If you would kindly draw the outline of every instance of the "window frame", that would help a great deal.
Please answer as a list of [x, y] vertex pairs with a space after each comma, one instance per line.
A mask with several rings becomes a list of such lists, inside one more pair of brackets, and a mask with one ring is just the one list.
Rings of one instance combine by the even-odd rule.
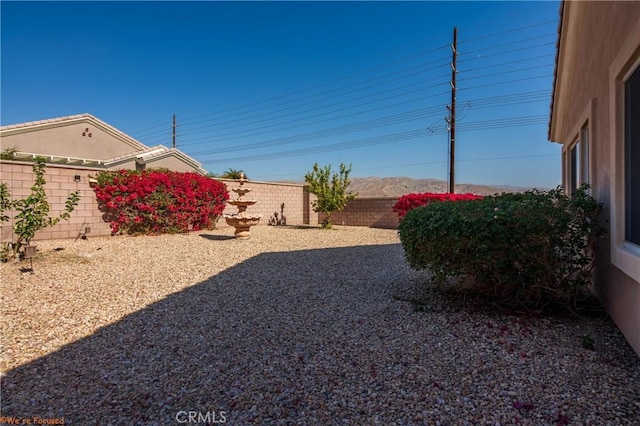
[[[564, 180], [565, 193], [571, 194], [585, 182], [591, 185], [595, 170], [591, 153], [594, 152], [594, 133], [593, 118], [596, 114], [596, 110], [597, 102], [596, 98], [591, 98], [581, 114], [578, 121], [579, 125], [575, 126], [569, 134], [572, 135], [571, 142], [563, 147]], [[576, 158], [579, 162], [577, 169], [574, 165], [573, 158], [573, 150], [578, 144], [578, 149]], [[589, 189], [589, 193], [593, 195], [594, 189], [593, 187]]]
[[580, 186], [582, 182], [580, 178], [582, 166], [581, 162], [582, 160], [581, 155], [581, 143], [580, 138], [576, 138], [573, 143], [569, 146], [568, 151], [568, 194], [573, 194]]
[[[633, 225], [635, 233], [639, 230], [634, 227], [640, 227], [640, 211], [634, 211], [638, 216], [631, 216], [631, 207], [629, 204], [629, 199], [631, 196], [630, 174], [627, 168], [629, 164], [640, 164], [640, 151], [634, 153], [634, 157], [631, 158], [629, 142], [627, 131], [629, 130], [627, 126], [631, 126], [627, 118], [628, 111], [627, 84], [632, 77], [636, 80], [635, 83], [640, 87], [640, 63], [634, 70], [630, 72], [628, 77], [623, 82], [625, 91], [624, 124], [625, 131], [623, 136], [624, 138], [624, 179], [625, 201], [625, 241], [636, 246], [640, 247], [640, 238], [636, 235], [636, 241], [632, 241], [629, 237], [630, 232], [628, 228], [632, 219], [636, 220]], [[633, 129], [635, 133], [636, 138], [640, 138], [640, 122], [632, 122], [637, 127]], [[635, 192], [640, 194], [640, 178], [637, 182], [633, 180]], [[640, 108], [640, 90], [638, 90], [636, 102], [637, 104], [636, 108]], [[635, 150], [640, 150], [640, 141], [636, 141], [638, 147], [633, 146]], [[634, 170], [636, 177], [638, 172]], [[635, 207], [638, 207], [636, 203]]]
[[610, 106], [609, 116], [610, 126], [610, 166], [611, 170], [610, 189], [611, 197], [610, 216], [611, 263], [636, 281], [640, 282], [640, 246], [626, 240], [625, 235], [626, 218], [625, 167], [625, 83], [636, 70], [640, 68], [640, 22], [633, 29], [621, 47], [609, 68], [609, 84]]

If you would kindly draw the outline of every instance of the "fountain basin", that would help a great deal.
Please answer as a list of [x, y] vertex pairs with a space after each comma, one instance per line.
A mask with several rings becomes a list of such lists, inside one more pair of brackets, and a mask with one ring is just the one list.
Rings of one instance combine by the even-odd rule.
[[250, 227], [258, 224], [261, 217], [261, 215], [244, 215], [235, 214], [231, 215], [223, 215], [228, 225], [235, 227], [235, 238], [240, 239], [250, 239]]
[[255, 200], [243, 200], [237, 199], [239, 200], [230, 200], [226, 202], [229, 204], [235, 206], [243, 206], [245, 207], [250, 206], [258, 202]]

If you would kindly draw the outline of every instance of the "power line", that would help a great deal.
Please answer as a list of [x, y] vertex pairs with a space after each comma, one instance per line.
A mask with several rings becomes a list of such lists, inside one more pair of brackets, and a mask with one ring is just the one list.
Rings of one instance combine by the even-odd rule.
[[[143, 136], [139, 135], [138, 137], [142, 137], [147, 138], [152, 137], [158, 135], [166, 134], [169, 132], [166, 130], [162, 130], [158, 131], [152, 132]], [[396, 90], [403, 88], [409, 87], [415, 85], [421, 84], [421, 82], [417, 82], [397, 88], [392, 89], [379, 93], [383, 93]], [[325, 105], [320, 107], [300, 112], [296, 113], [298, 115], [304, 112], [308, 112], [324, 108], [331, 105]], [[191, 132], [187, 131], [187, 133], [181, 133], [181, 136], [187, 136], [199, 133], [205, 133], [203, 132]], [[385, 82], [377, 84], [372, 86], [368, 86], [362, 89], [374, 87], [391, 81], [395, 81], [399, 79], [399, 78]], [[358, 98], [352, 99], [349, 101], [353, 101], [358, 99], [362, 99], [368, 97], [374, 96], [377, 94], [371, 94]], [[271, 111], [266, 114], [260, 114], [265, 115], [272, 114], [276, 112], [291, 109], [294, 107], [289, 107], [291, 108], [286, 108], [281, 110], [275, 111]], [[516, 61], [512, 61], [511, 63], [517, 62], [521, 62], [526, 60], [535, 59], [536, 57], [532, 58], [527, 58]], [[262, 122], [266, 121], [270, 121], [276, 118], [281, 118], [286, 116], [277, 117], [263, 120], [260, 121]], [[238, 119], [224, 123], [228, 123], [242, 121], [242, 119]], [[202, 126], [194, 129], [208, 128], [212, 126]], [[352, 87], [356, 86], [362, 82], [351, 85], [347, 87]], [[520, 70], [508, 71], [504, 73], [511, 72], [515, 72], [523, 70], [523, 69]], [[351, 92], [346, 92], [337, 96], [342, 96]], [[437, 79], [438, 77], [430, 79], [425, 81]], [[440, 66], [432, 68], [433, 69], [441, 68]], [[305, 104], [311, 104], [315, 102], [308, 102]], [[409, 70], [417, 67], [413, 67], [406, 69]], [[471, 78], [462, 79], [462, 80], [467, 80]], [[391, 76], [398, 73], [392, 73]], [[472, 77], [475, 78], [481, 78], [479, 77]], [[402, 73], [407, 70], [403, 70]], [[462, 72], [468, 72], [463, 70]], [[495, 73], [494, 76], [499, 73]], [[372, 79], [368, 81], [376, 80]], [[238, 127], [238, 125], [232, 127]], [[487, 67], [481, 67], [484, 68], [489, 68]], [[491, 76], [490, 74], [486, 77]], [[498, 65], [503, 65], [502, 63]], [[408, 77], [407, 75], [403, 77]], [[406, 95], [407, 93], [402, 94]], [[386, 98], [381, 100], [388, 99]]]
[[[391, 124], [425, 118], [432, 116], [443, 107], [435, 105], [430, 107], [410, 111], [399, 114], [390, 115], [337, 127], [268, 140], [264, 142], [236, 145], [209, 150], [192, 152], [192, 155], [199, 155], [237, 151], [245, 149], [266, 147], [310, 140], [368, 129], [387, 126]], [[471, 99], [464, 101], [475, 109], [493, 107], [504, 105], [515, 105], [537, 101], [546, 100], [550, 90], [532, 91], [500, 96]], [[193, 145], [195, 143], [184, 143], [180, 146]], [[368, 111], [362, 111], [351, 115], [357, 115]], [[251, 136], [265, 134], [261, 132]], [[334, 119], [321, 120], [326, 122]], [[211, 139], [209, 136], [202, 139]], [[305, 126], [292, 126], [296, 128]]]
[[483, 105], [514, 101], [519, 100], [528, 100], [533, 98], [546, 97], [548, 98], [551, 92], [550, 90], [539, 90], [535, 91], [531, 91], [511, 94], [481, 98], [473, 99], [466, 100], [473, 105]]
[[332, 136], [381, 127], [408, 121], [413, 121], [428, 117], [427, 113], [435, 113], [440, 111], [441, 107], [430, 107], [408, 112], [350, 124], [343, 126], [274, 139], [261, 142], [238, 145], [229, 147], [203, 151], [193, 153], [193, 155], [211, 154], [227, 152], [240, 151], [248, 149], [269, 147], [297, 142], [307, 141]]
[[148, 129], [153, 129], [169, 124], [171, 124], [164, 119], [160, 120], [156, 120], [147, 124], [146, 124], [141, 127], [133, 128], [135, 129], [131, 132], [132, 134], [137, 133], [141, 133]]
[[[531, 155], [505, 156], [497, 157], [474, 158], [458, 160], [460, 162], [479, 162], [484, 161], [507, 160], [542, 158], [558, 157], [558, 155], [552, 154], [533, 154]], [[436, 161], [432, 161], [413, 163], [397, 164], [386, 166], [359, 168], [354, 168], [352, 172], [359, 172], [363, 171], [413, 167], [428, 165], [443, 164], [447, 162], [447, 160], [438, 160]], [[283, 176], [302, 176], [307, 172], [303, 171], [298, 173], [293, 173], [273, 175], [260, 175], [260, 178], [275, 178]]]
[[[342, 115], [339, 118], [341, 119], [370, 112], [373, 112], [398, 106], [407, 105], [408, 103], [420, 101], [432, 97], [448, 93], [444, 92], [438, 94], [404, 101], [389, 105], [356, 112], [350, 114]], [[288, 130], [329, 121], [337, 119], [335, 117], [308, 123], [300, 123], [299, 120], [292, 120], [278, 124], [298, 123], [298, 124], [291, 126], [269, 130], [268, 132], [262, 132], [246, 134], [243, 134], [242, 137], [254, 136], [266, 133], [271, 133], [279, 131]], [[208, 137], [202, 138], [211, 141], [222, 139], [228, 140], [232, 138], [228, 137], [246, 132], [232, 132], [225, 134], [217, 135], [212, 138]], [[337, 113], [355, 108], [353, 106], [327, 112], [306, 118], [307, 119], [329, 114]], [[396, 98], [398, 96], [392, 96], [373, 102], [361, 104], [356, 106], [370, 105], [372, 103], [376, 103], [385, 100]], [[277, 125], [270, 125], [248, 130], [248, 131], [257, 130], [273, 127]], [[443, 83], [433, 87], [446, 85], [448, 83]], [[409, 93], [416, 93], [414, 91]]]
[[274, 153], [270, 153], [259, 155], [252, 155], [240, 157], [203, 161], [203, 165], [212, 163], [236, 161], [259, 161], [267, 159], [283, 158], [324, 152], [344, 150], [353, 148], [383, 144], [394, 142], [411, 140], [429, 135], [429, 131], [421, 129], [371, 138], [363, 139], [352, 141], [305, 148]]
[[[214, 136], [217, 140], [243, 134], [247, 135], [247, 132], [251, 131], [262, 130], [266, 128], [273, 128], [281, 125], [284, 123], [276, 123], [266, 126], [256, 127], [239, 131], [225, 133]], [[398, 90], [400, 88], [395, 88], [383, 92], [379, 92], [348, 100], [345, 102], [352, 102], [359, 99], [363, 99], [378, 95], [387, 92]], [[304, 113], [323, 109], [336, 104], [330, 104], [298, 112], [293, 115], [300, 115]], [[281, 116], [260, 120], [253, 121], [253, 123], [266, 122], [273, 122], [275, 120], [292, 116], [290, 115], [281, 115]], [[204, 138], [188, 138], [187, 143], [183, 143], [183, 145], [192, 145], [199, 140], [211, 140], [211, 135]], [[182, 136], [191, 136], [196, 134], [209, 133], [205, 131], [195, 132], [187, 130], [187, 133], [181, 133]], [[461, 79], [462, 81], [474, 78], [488, 77], [502, 73], [494, 73], [483, 76], [472, 77]], [[304, 120], [308, 120], [314, 117], [330, 114], [330, 111], [324, 113], [302, 118]], [[506, 71], [503, 73], [516, 72], [536, 68], [537, 67], [530, 67], [510, 71]], [[397, 97], [415, 93], [415, 91], [410, 92], [405, 92], [394, 97]], [[335, 113], [349, 109], [348, 107], [332, 111]], [[390, 98], [383, 98], [375, 101], [376, 103], [384, 101]], [[238, 123], [237, 125], [224, 127], [227, 128], [236, 128], [240, 126]], [[403, 86], [404, 87], [420, 84], [419, 82]], [[353, 108], [361, 106], [366, 104], [359, 104], [349, 108]], [[297, 120], [292, 120], [286, 123], [289, 123]], [[234, 120], [234, 122], [241, 121], [239, 120]], [[256, 135], [256, 133], [252, 133], [251, 135]], [[242, 124], [246, 125], [247, 121]], [[536, 66], [539, 68], [544, 66]], [[311, 125], [315, 123], [307, 123]], [[301, 126], [293, 126], [294, 128]], [[370, 112], [370, 110], [364, 112]], [[282, 128], [277, 130], [283, 130]]]
[[480, 55], [476, 57], [463, 59], [458, 62], [466, 62], [478, 60], [485, 59], [489, 57], [493, 57], [511, 53], [520, 52], [524, 49], [531, 49], [539, 47], [554, 46], [556, 42], [550, 42], [548, 43], [544, 43], [531, 46], [527, 46], [516, 49], [506, 51], [488, 55]]
[[[287, 114], [275, 117], [266, 118], [261, 120], [249, 121], [248, 123], [259, 123], [267, 121], [271, 122], [276, 119], [289, 117], [302, 114], [308, 112], [312, 112], [332, 106], [346, 104], [344, 103], [360, 100], [414, 86], [420, 85], [426, 82], [436, 80], [442, 80], [442, 76], [429, 79], [378, 92], [351, 99], [347, 101], [339, 102], [321, 106], [297, 112], [293, 114]], [[241, 122], [241, 124], [232, 125], [218, 128], [218, 130], [223, 130], [247, 125], [247, 120], [241, 119], [238, 119], [225, 122], [219, 124], [224, 124]], [[393, 96], [393, 98], [414, 93], [418, 91], [426, 90], [444, 85], [444, 83], [442, 83], [407, 92]], [[353, 106], [349, 108], [375, 103], [389, 99], [391, 97], [387, 97], [382, 99]], [[276, 112], [294, 109], [290, 107], [284, 109], [263, 114], [259, 114], [253, 117], [259, 117]], [[311, 116], [306, 118], [316, 117], [329, 113], [342, 111], [346, 108], [342, 108], [337, 110]], [[204, 132], [192, 132], [184, 134], [186, 136]], [[200, 128], [208, 128], [216, 125], [208, 125]], [[259, 127], [248, 130], [256, 130], [264, 127]], [[222, 134], [219, 136], [224, 136], [229, 134]], [[230, 134], [235, 134], [235, 131]]]
[[188, 117], [182, 120], [186, 122], [195, 118], [199, 118], [249, 107], [281, 99], [290, 96], [323, 87], [356, 77], [401, 63], [432, 53], [448, 48], [448, 45], [444, 45], [422, 52], [388, 63], [381, 65], [344, 77], [333, 80], [313, 86], [295, 91], [282, 95], [262, 100], [239, 106], [197, 116]]
[[171, 125], [170, 123], [166, 126], [167, 128], [166, 129], [155, 131], [151, 133], [147, 134], [143, 136], [138, 136], [137, 134], [136, 138], [147, 138], [159, 135], [162, 135], [167, 134], [171, 135]]
[[[403, 122], [412, 119], [426, 118], [441, 110], [442, 106], [436, 105], [430, 107], [411, 111], [399, 114], [380, 117], [375, 119], [322, 130], [273, 139], [267, 140], [262, 142], [237, 145], [210, 150], [195, 152], [191, 155], [197, 155], [227, 152], [264, 147], [315, 139], [322, 137], [331, 136], [360, 130], [386, 126], [395, 122]], [[493, 107], [503, 105], [516, 105], [541, 100], [548, 100], [545, 96], [550, 91], [533, 91], [516, 94], [463, 101], [476, 109], [485, 107]]]
[[[427, 63], [405, 69], [348, 85], [328, 90], [303, 97], [301, 97], [271, 105], [261, 107], [248, 111], [223, 115], [199, 121], [199, 123], [210, 122], [215, 120], [238, 116], [238, 114], [248, 115], [261, 110], [269, 109], [269, 112], [257, 115], [253, 115], [253, 117], [266, 115], [295, 108], [300, 106], [307, 105], [319, 102], [323, 100], [331, 99], [343, 96], [347, 94], [365, 90], [374, 87], [400, 80], [409, 77], [422, 74], [422, 73], [442, 68], [448, 65], [445, 63], [407, 75], [346, 92], [342, 92], [335, 95], [329, 96], [313, 101], [309, 101], [301, 104], [297, 104], [286, 108], [282, 108], [274, 111], [273, 108], [299, 101], [304, 101], [314, 97], [351, 88], [383, 78], [395, 75], [431, 64]], [[239, 119], [201, 127], [209, 127], [222, 124], [244, 120], [244, 117]]]
[[502, 47], [509, 46], [516, 44], [518, 44], [529, 41], [535, 40], [552, 37], [557, 37], [556, 32], [551, 34], [547, 34], [528, 38], [509, 42], [484, 48], [466, 51], [460, 53], [461, 56], [464, 56], [490, 50], [498, 49]]
[[[283, 158], [299, 156], [317, 153], [330, 152], [368, 146], [413, 140], [422, 137], [431, 136], [435, 134], [444, 133], [444, 131], [431, 132], [427, 129], [417, 129], [409, 131], [376, 137], [336, 143], [273, 153], [258, 154], [238, 157], [208, 160], [201, 162], [204, 164], [245, 161], [261, 161], [269, 159]], [[476, 122], [460, 125], [465, 130], [484, 130], [489, 129], [539, 124], [541, 120], [547, 120], [547, 115], [518, 117]]]
[[491, 83], [480, 85], [468, 87], [462, 87], [458, 89], [459, 91], [464, 90], [470, 90], [487, 87], [496, 86], [525, 81], [529, 81], [537, 79], [546, 78], [550, 78], [550, 75], [543, 75], [539, 76], [535, 76], [505, 81], [500, 81], [495, 83]]
[[[359, 122], [337, 127], [272, 139], [260, 142], [236, 145], [191, 153], [193, 155], [201, 155], [240, 151], [248, 149], [263, 148], [318, 139], [329, 136], [334, 136], [347, 133], [381, 127], [408, 121], [413, 121], [435, 116], [441, 109], [440, 105], [430, 107]], [[533, 102], [546, 99], [545, 93], [548, 97], [548, 91], [533, 91], [520, 94], [494, 97], [465, 101], [467, 104], [489, 108], [502, 105], [513, 105]]]
[[461, 69], [457, 71], [461, 74], [464, 73], [468, 73], [484, 69], [491, 68], [495, 68], [500, 67], [505, 65], [509, 65], [517, 63], [530, 61], [538, 59], [547, 58], [554, 58], [554, 54], [550, 53], [547, 54], [526, 58], [505, 62], [496, 64], [492, 64], [480, 67], [473, 68], [467, 69]]
[[[279, 125], [294, 122], [298, 122], [298, 120], [290, 120], [290, 121], [245, 130], [221, 134], [211, 137], [200, 138], [200, 140], [204, 140], [215, 141], [223, 138], [228, 139], [236, 135], [244, 135], [241, 137], [254, 136], [262, 134], [265, 132], [251, 133], [246, 133], [248, 132], [258, 130], [262, 130], [275, 127]], [[288, 130], [305, 126], [333, 120], [333, 118], [317, 121], [311, 123], [304, 123], [293, 126], [272, 130], [270, 133], [277, 131]], [[376, 108], [358, 112], [347, 115], [343, 115], [339, 118], [343, 118], [388, 108], [399, 105], [397, 102], [396, 104], [384, 106], [380, 108]], [[335, 113], [350, 109], [357, 106], [369, 105], [372, 103], [367, 103], [349, 107], [347, 107], [304, 118], [307, 120], [311, 118], [333, 113]], [[181, 145], [192, 145], [199, 139], [190, 139], [191, 143], [184, 143]], [[418, 101], [425, 98], [416, 99], [404, 102], [405, 103]], [[384, 98], [375, 102], [387, 100], [390, 98]], [[510, 83], [509, 81], [499, 83], [502, 84]], [[416, 93], [414, 92], [416, 91], [404, 93], [407, 94]], [[525, 69], [539, 68], [537, 67], [531, 67]], [[516, 81], [520, 81], [523, 79], [513, 80]], [[500, 74], [502, 73], [494, 73], [494, 75]], [[464, 80], [468, 80], [472, 78], [462, 79]], [[189, 133], [186, 135], [190, 135], [194, 133]], [[526, 69], [516, 70], [521, 71]], [[437, 85], [433, 87], [440, 86], [441, 85]], [[473, 87], [466, 89], [472, 89]]]
[[473, 38], [468, 39], [460, 41], [459, 44], [467, 43], [479, 40], [481, 40], [515, 32], [540, 26], [545, 25], [552, 23], [557, 24], [557, 20], [550, 20], [539, 23], [529, 25], [513, 29], [503, 31]]
[[553, 64], [545, 64], [523, 68], [518, 69], [499, 72], [477, 76], [469, 77], [457, 80], [460, 81], [465, 81], [490, 77], [494, 77], [494, 76], [507, 74], [536, 69], [545, 68], [549, 68], [553, 66]]
[[[247, 151], [251, 153], [230, 158], [207, 158], [202, 164], [247, 161], [262, 161], [369, 147], [379, 145], [411, 141], [445, 133], [444, 119], [441, 127], [436, 125], [426, 127], [424, 122], [445, 115], [444, 100], [440, 97], [449, 92], [430, 93], [449, 83], [445, 76], [431, 73], [449, 65], [440, 58], [378, 75], [367, 75], [451, 47], [447, 45], [331, 81], [239, 106], [194, 116], [180, 117], [181, 130], [179, 146], [197, 146], [201, 149], [190, 154], [209, 156], [224, 153]], [[480, 88], [496, 86], [506, 87], [510, 84], [522, 82], [533, 83], [536, 79], [549, 78], [551, 74], [523, 77], [530, 71], [553, 66], [532, 62], [553, 56], [536, 53], [536, 49], [555, 44], [531, 42], [551, 36], [545, 34], [488, 46], [481, 46], [459, 54], [463, 57], [454, 71], [462, 73], [456, 90], [464, 94]], [[547, 100], [551, 90], [534, 90], [526, 92], [466, 100], [465, 107], [473, 112], [486, 109], [526, 104]], [[459, 132], [486, 131], [503, 128], [539, 125], [549, 119], [546, 114], [456, 123]], [[310, 141], [384, 128], [385, 134], [361, 137], [353, 136], [326, 144], [309, 146]], [[171, 136], [171, 125], [160, 131], [160, 124], [142, 129], [141, 133], [154, 140]], [[459, 64], [501, 56], [506, 56], [497, 64], [479, 63], [476, 67], [459, 70]], [[276, 152], [259, 153], [255, 150], [302, 143], [308, 145]], [[473, 39], [461, 40], [460, 44], [547, 24], [541, 23]], [[459, 84], [482, 79], [495, 79], [486, 83], [466, 87]], [[420, 122], [424, 124], [413, 130], [406, 130], [407, 124]], [[513, 52], [527, 52], [529, 57], [514, 59]], [[394, 108], [402, 108], [400, 112], [384, 115], [380, 112]], [[509, 74], [516, 78], [499, 81], [497, 77]], [[516, 69], [510, 67], [517, 62], [526, 65]], [[489, 68], [490, 72], [483, 74], [477, 72]], [[417, 108], [411, 106], [418, 102], [424, 103]], [[472, 57], [482, 51], [482, 56]], [[520, 46], [509, 50], [508, 46]]]
[[[351, 79], [377, 71], [427, 55], [441, 51], [449, 48], [449, 43], [399, 59], [339, 78], [277, 96], [252, 102], [239, 106], [202, 114], [187, 116], [181, 119], [181, 123], [188, 123], [197, 119], [210, 116], [251, 107], [253, 106], [275, 101], [298, 94], [324, 87], [343, 81]], [[461, 40], [458, 44], [464, 44], [502, 35], [520, 31], [545, 25], [552, 23], [557, 23], [557, 20], [551, 20], [516, 28], [478, 37]], [[137, 134], [148, 129], [155, 129], [162, 125], [169, 125], [167, 119], [163, 119], [154, 122], [150, 122], [151, 127], [144, 125], [131, 133]], [[163, 123], [156, 125], [154, 123]]]

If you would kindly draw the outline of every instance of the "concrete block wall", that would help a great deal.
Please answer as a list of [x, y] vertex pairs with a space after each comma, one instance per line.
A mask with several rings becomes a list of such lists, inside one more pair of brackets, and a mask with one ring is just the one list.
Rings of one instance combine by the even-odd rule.
[[[89, 183], [89, 177], [98, 173], [101, 169], [56, 165], [47, 165], [45, 174], [47, 199], [51, 207], [50, 217], [55, 217], [64, 211], [64, 204], [69, 194], [76, 190], [80, 190], [80, 201], [68, 221], [62, 221], [58, 225], [39, 231], [33, 240], [62, 239], [75, 238], [85, 233], [85, 228], [91, 228], [87, 236], [107, 236], [111, 234], [110, 224], [103, 219], [103, 213], [99, 210], [95, 194]], [[262, 215], [259, 226], [266, 226], [275, 212], [281, 213], [281, 207], [284, 202], [284, 212], [288, 225], [316, 225], [322, 221], [322, 216], [312, 210], [312, 202], [316, 199], [313, 194], [309, 194], [304, 185], [268, 182], [250, 181], [243, 186], [253, 189], [244, 197], [258, 202], [248, 208], [247, 212]], [[394, 229], [398, 228], [398, 218], [392, 211], [396, 198], [360, 198], [350, 202], [343, 211], [332, 214], [332, 222], [337, 225], [374, 227]], [[0, 161], [0, 180], [7, 184], [13, 199], [22, 199], [29, 195], [34, 181], [31, 162]], [[14, 212], [7, 212], [11, 219], [3, 225], [0, 237], [2, 241], [15, 241], [13, 227], [15, 223]], [[239, 186], [237, 181], [225, 179], [220, 179], [228, 188], [231, 200], [237, 199], [237, 194], [231, 190]], [[224, 212], [232, 214], [238, 211], [235, 206], [227, 205]], [[223, 218], [218, 221], [218, 227], [223, 228], [228, 226]], [[78, 183], [73, 179], [79, 175]]]
[[[109, 224], [102, 219], [102, 213], [98, 210], [98, 206], [94, 191], [89, 184], [89, 175], [94, 175], [100, 170], [88, 168], [51, 165], [47, 165], [44, 176], [46, 181], [45, 190], [51, 208], [49, 217], [56, 217], [64, 211], [65, 202], [70, 193], [76, 190], [80, 190], [80, 200], [78, 205], [71, 214], [71, 218], [67, 221], [62, 221], [54, 227], [45, 228], [37, 233], [34, 240], [61, 239], [74, 238], [85, 232], [85, 228], [90, 227], [89, 237], [93, 236], [110, 235], [111, 231]], [[31, 188], [34, 182], [34, 176], [32, 170], [33, 163], [0, 161], [0, 181], [7, 184], [12, 199], [24, 199], [31, 193]], [[2, 242], [15, 241], [16, 237], [13, 232], [15, 212], [9, 212], [10, 220], [2, 225], [1, 238]], [[80, 180], [76, 182], [73, 177], [79, 176]]]
[[[336, 225], [361, 226], [390, 229], [397, 229], [399, 224], [398, 216], [391, 210], [398, 199], [385, 197], [386, 198], [357, 198], [347, 203], [345, 209], [340, 212], [336, 212], [331, 215], [331, 222]], [[324, 219], [324, 215], [320, 213], [319, 224]]]
[[[64, 211], [64, 204], [69, 194], [76, 190], [80, 190], [80, 201], [68, 221], [62, 221], [58, 225], [39, 231], [33, 240], [61, 239], [75, 238], [89, 227], [91, 231], [86, 236], [107, 236], [111, 234], [110, 224], [104, 221], [103, 214], [99, 209], [95, 194], [88, 181], [89, 177], [98, 173], [101, 169], [55, 165], [47, 165], [45, 172], [47, 202], [51, 205], [50, 217], [55, 217]], [[311, 202], [315, 198], [305, 190], [305, 185], [249, 181], [244, 186], [253, 190], [246, 195], [246, 199], [255, 199], [258, 203], [248, 208], [248, 212], [263, 215], [259, 225], [267, 225], [270, 217], [277, 211], [279, 216], [284, 202], [284, 213], [289, 225], [318, 224], [318, 215], [312, 211]], [[32, 168], [33, 163], [27, 162], [0, 161], [0, 181], [7, 184], [12, 199], [22, 199], [29, 195], [34, 179]], [[5, 222], [0, 235], [1, 242], [16, 241], [13, 231], [15, 212], [8, 212], [9, 221]], [[236, 199], [238, 195], [231, 190], [239, 186], [235, 180], [219, 179], [226, 184], [230, 194], [230, 199]], [[235, 213], [237, 208], [228, 204], [224, 213]], [[218, 227], [227, 227], [226, 221], [222, 218], [218, 223]], [[80, 177], [79, 183], [73, 179], [76, 175]]]

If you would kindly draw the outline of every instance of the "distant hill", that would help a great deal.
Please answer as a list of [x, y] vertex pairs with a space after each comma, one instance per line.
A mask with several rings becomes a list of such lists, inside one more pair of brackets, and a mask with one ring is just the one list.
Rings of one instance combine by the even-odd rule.
[[[351, 178], [350, 190], [357, 192], [359, 197], [369, 198], [378, 197], [397, 197], [411, 193], [421, 193], [428, 192], [443, 193], [448, 191], [448, 185], [446, 181], [431, 178], [421, 179], [415, 179], [407, 177], [367, 177], [365, 178]], [[532, 188], [528, 188], [509, 186], [492, 186], [460, 183], [455, 186], [456, 193], [472, 193], [480, 195], [491, 195], [496, 193], [509, 192], [522, 192]]]
[[[431, 192], [442, 193], [448, 191], [448, 185], [446, 181], [431, 178], [421, 179], [416, 179], [405, 177], [367, 177], [365, 178], [352, 178], [352, 182], [349, 188], [358, 193], [360, 197], [398, 197], [405, 194]], [[490, 195], [503, 192], [521, 192], [531, 188], [525, 188], [509, 186], [492, 186], [461, 183], [455, 185], [455, 193], [472, 193], [480, 195]]]

